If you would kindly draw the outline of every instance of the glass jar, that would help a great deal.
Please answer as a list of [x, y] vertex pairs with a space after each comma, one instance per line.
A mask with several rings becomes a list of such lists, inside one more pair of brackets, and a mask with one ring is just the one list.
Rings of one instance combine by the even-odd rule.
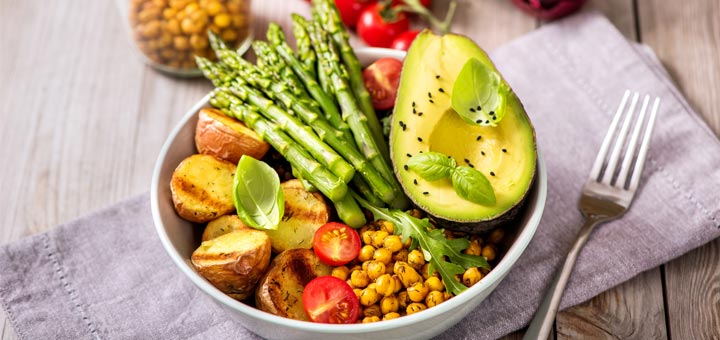
[[250, 4], [250, 0], [119, 0], [124, 2], [125, 16], [128, 20], [130, 32], [133, 40], [147, 63], [157, 69], [172, 75], [189, 77], [202, 75], [195, 63], [194, 56], [201, 56], [215, 60], [215, 57], [208, 40], [207, 31], [212, 30], [230, 45], [236, 47], [241, 54], [247, 50], [252, 39]]

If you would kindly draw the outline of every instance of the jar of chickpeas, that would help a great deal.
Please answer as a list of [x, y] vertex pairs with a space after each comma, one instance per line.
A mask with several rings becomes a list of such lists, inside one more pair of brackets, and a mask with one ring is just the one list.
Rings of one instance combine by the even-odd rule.
[[129, 0], [128, 16], [132, 38], [147, 62], [157, 69], [170, 74], [180, 76], [197, 76], [201, 74], [195, 63], [195, 56], [215, 59], [208, 39], [208, 29], [217, 34], [227, 43], [237, 48], [241, 54], [249, 47], [252, 36], [251, 27], [250, 0]]

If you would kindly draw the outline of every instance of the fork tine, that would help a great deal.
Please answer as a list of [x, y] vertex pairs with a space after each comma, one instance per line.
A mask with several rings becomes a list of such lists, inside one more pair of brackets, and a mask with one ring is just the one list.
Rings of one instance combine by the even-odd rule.
[[642, 106], [639, 117], [636, 123], [632, 136], [630, 140], [626, 151], [624, 157], [620, 172], [616, 181], [616, 185], [619, 187], [624, 188], [627, 181], [627, 177], [630, 167], [631, 163], [634, 158], [635, 150], [637, 146], [637, 143], [646, 113], [649, 101], [650, 96], [646, 94], [644, 98]]
[[620, 154], [624, 145], [630, 123], [639, 97], [639, 92], [634, 93], [631, 104], [628, 110], [623, 124], [616, 140], [615, 145], [609, 159], [607, 167], [601, 180], [601, 182], [607, 185], [611, 185], [612, 179], [616, 169], [617, 164], [619, 160]]
[[630, 94], [630, 90], [626, 90], [622, 99], [619, 105], [615, 115], [612, 121], [609, 129], [604, 139], [602, 144], [589, 175], [591, 181], [596, 181], [598, 178], [606, 155], [610, 144], [613, 139], [613, 136], [617, 126]]
[[638, 186], [644, 165], [647, 153], [649, 146], [651, 136], [654, 128], [654, 124], [657, 114], [660, 102], [660, 98], [656, 97], [654, 101], [652, 111], [643, 138], [642, 144], [639, 151], [637, 160], [634, 169], [630, 184], [628, 190], [634, 193]]

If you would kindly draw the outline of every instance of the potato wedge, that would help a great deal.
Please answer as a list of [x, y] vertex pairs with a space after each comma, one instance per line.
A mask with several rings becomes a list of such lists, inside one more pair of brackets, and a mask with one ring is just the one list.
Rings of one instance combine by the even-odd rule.
[[265, 275], [261, 280], [256, 290], [255, 299], [256, 307], [264, 311], [277, 315], [294, 319], [309, 321], [302, 304], [302, 293], [306, 284], [313, 279], [319, 276], [331, 275], [331, 267], [320, 262], [312, 250], [304, 249], [291, 249], [281, 253], [275, 257]]
[[241, 221], [237, 215], [224, 215], [211, 221], [206, 226], [202, 236], [202, 242], [207, 241], [231, 232], [238, 230], [248, 229], [250, 228]]
[[194, 251], [191, 257], [191, 262], [196, 270], [211, 283], [221, 291], [238, 300], [243, 300], [253, 295], [256, 285], [265, 272], [269, 265], [271, 252], [270, 241], [266, 234], [262, 231], [248, 228], [234, 231], [204, 242]]
[[232, 212], [235, 210], [232, 197], [233, 179], [235, 171], [235, 165], [208, 155], [196, 154], [187, 158], [180, 163], [173, 173], [171, 184], [172, 199], [178, 215], [187, 220], [194, 222], [203, 223]]
[[267, 231], [271, 241], [273, 251], [279, 253], [289, 249], [298, 248], [310, 249], [315, 232], [323, 225], [329, 221], [330, 213], [330, 207], [325, 201], [323, 197], [320, 193], [313, 193], [306, 191], [300, 180], [294, 179], [285, 182], [281, 184], [285, 201], [284, 215], [277, 229]]
[[195, 134], [195, 141], [198, 151], [203, 154], [207, 154], [237, 164], [242, 155], [247, 155], [257, 159], [261, 159], [269, 149], [269, 144], [262, 140], [260, 136], [240, 122], [232, 118], [226, 116], [218, 110], [206, 108], [199, 111]]

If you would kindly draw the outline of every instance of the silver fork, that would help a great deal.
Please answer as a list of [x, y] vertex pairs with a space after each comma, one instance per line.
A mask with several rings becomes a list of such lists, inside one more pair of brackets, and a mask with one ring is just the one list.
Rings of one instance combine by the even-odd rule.
[[[592, 231], [596, 225], [619, 217], [627, 211], [637, 190], [650, 141], [659, 105], [659, 98], [655, 97], [649, 119], [644, 125], [650, 96], [645, 96], [640, 111], [640, 115], [636, 120], [634, 129], [629, 141], [626, 140], [629, 128], [633, 121], [633, 116], [639, 96], [637, 92], [633, 95], [629, 108], [624, 113], [630, 94], [630, 90], [626, 90], [591, 170], [589, 177], [583, 188], [579, 202], [579, 207], [585, 217], [585, 221], [578, 234], [561, 269], [557, 274], [537, 312], [523, 338], [524, 340], [535, 339], [546, 340], [551, 329], [565, 288], [577, 258]], [[624, 115], [625, 119], [618, 132], [618, 124]], [[613, 150], [608, 157], [609, 147], [614, 142]], [[643, 134], [642, 142], [638, 143], [641, 133]], [[636, 154], [637, 144], [641, 146]], [[622, 154], [622, 164], [618, 167]]]

